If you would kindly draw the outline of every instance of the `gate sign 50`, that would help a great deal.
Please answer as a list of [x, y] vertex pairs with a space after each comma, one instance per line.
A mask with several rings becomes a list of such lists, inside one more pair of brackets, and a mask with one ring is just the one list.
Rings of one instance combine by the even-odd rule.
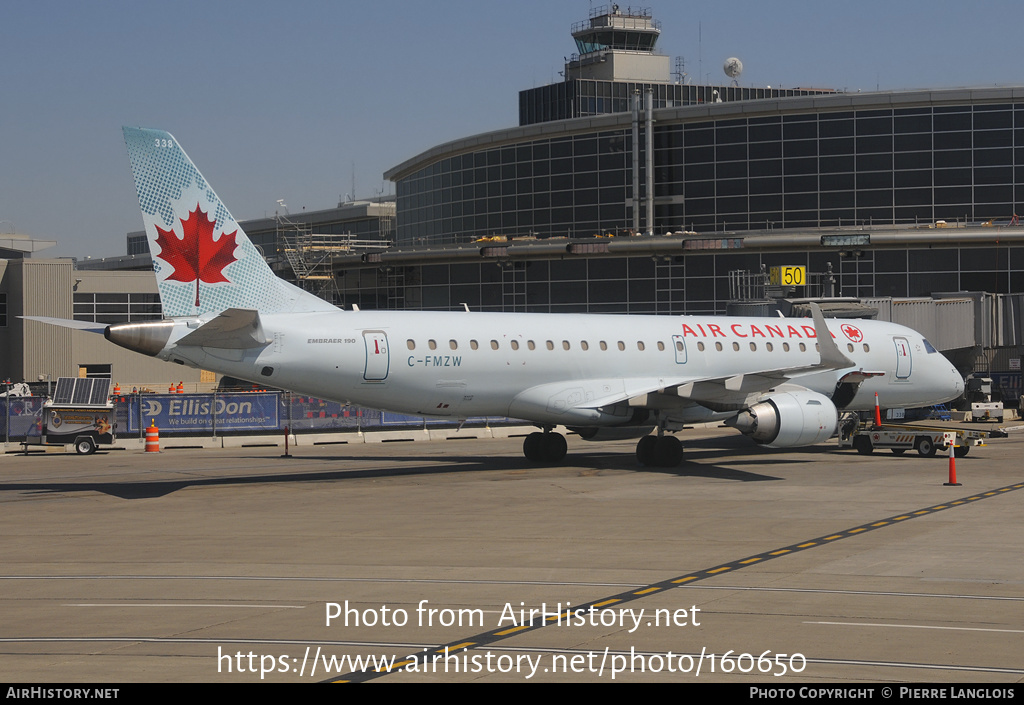
[[803, 286], [807, 284], [806, 273], [806, 267], [802, 266], [776, 266], [769, 269], [770, 279], [770, 284], [774, 286]]

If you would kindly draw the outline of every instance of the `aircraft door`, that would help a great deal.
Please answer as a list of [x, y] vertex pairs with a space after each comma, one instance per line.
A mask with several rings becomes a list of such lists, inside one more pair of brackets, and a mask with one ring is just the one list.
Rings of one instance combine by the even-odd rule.
[[680, 335], [672, 335], [672, 343], [675, 353], [675, 360], [677, 364], [685, 364], [687, 361], [687, 351], [684, 337]]
[[912, 366], [911, 347], [906, 337], [893, 337], [896, 355], [896, 371], [895, 376], [897, 380], [908, 380], [911, 374]]
[[380, 382], [386, 380], [389, 372], [389, 348], [386, 333], [379, 331], [363, 331], [365, 354], [364, 380]]

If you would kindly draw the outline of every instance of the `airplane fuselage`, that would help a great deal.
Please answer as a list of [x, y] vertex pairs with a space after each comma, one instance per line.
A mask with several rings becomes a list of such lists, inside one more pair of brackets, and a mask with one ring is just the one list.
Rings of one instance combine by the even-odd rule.
[[[723, 417], [750, 401], [740, 391], [722, 400], [722, 412], [688, 400], [687, 381], [735, 377], [817, 364], [819, 357], [812, 319], [439, 312], [337, 312], [262, 315], [262, 322], [269, 341], [263, 348], [243, 351], [168, 345], [161, 357], [311, 395], [412, 414], [462, 418], [469, 416], [519, 416], [539, 423], [606, 426], [623, 422], [622, 411], [598, 410], [600, 400], [671, 391], [659, 403], [671, 406], [671, 415], [689, 422]], [[851, 369], [812, 372], [799, 378], [799, 385], [832, 398], [841, 376], [854, 369], [886, 372], [863, 381], [843, 407], [855, 410], [872, 408], [876, 391], [885, 407], [913, 407], [945, 402], [952, 384], [961, 384], [958, 372], [915, 331], [888, 322], [831, 320], [828, 325], [837, 347], [857, 365]]]

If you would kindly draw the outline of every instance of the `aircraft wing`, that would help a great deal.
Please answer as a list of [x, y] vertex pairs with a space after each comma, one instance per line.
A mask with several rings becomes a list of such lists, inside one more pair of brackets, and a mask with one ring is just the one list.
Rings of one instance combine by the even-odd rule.
[[576, 406], [583, 408], [595, 409], [626, 403], [632, 407], [655, 408], [663, 409], [681, 405], [681, 402], [688, 401], [720, 410], [734, 407], [740, 409], [748, 405], [750, 396], [764, 392], [797, 379], [801, 376], [821, 372], [833, 368], [820, 365], [789, 367], [758, 371], [753, 373], [715, 377], [684, 377], [667, 379], [641, 378], [626, 379], [623, 386], [610, 394], [595, 397]]

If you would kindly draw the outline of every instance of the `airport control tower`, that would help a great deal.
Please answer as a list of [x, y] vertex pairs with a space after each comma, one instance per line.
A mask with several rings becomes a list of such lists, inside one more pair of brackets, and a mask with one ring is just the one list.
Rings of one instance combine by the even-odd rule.
[[641, 81], [663, 83], [670, 83], [670, 60], [668, 56], [655, 54], [655, 46], [660, 35], [660, 24], [652, 18], [650, 10], [638, 8], [621, 9], [619, 4], [593, 9], [589, 20], [575, 24], [571, 31], [579, 51], [565, 65], [565, 79], [591, 79], [607, 81]]
[[521, 91], [519, 95], [520, 125], [631, 111], [630, 96], [651, 91], [654, 109], [743, 100], [829, 94], [835, 91], [827, 89], [773, 89], [769, 87], [742, 87], [735, 79], [739, 72], [729, 73], [730, 62], [740, 63], [734, 58], [726, 61], [724, 76], [734, 79], [727, 84], [711, 85], [692, 84], [686, 76], [680, 59], [673, 76], [671, 56], [657, 52], [656, 46], [662, 29], [648, 8], [626, 7], [613, 4], [592, 8], [589, 19], [572, 25], [572, 33], [577, 49], [566, 61], [561, 82]]

